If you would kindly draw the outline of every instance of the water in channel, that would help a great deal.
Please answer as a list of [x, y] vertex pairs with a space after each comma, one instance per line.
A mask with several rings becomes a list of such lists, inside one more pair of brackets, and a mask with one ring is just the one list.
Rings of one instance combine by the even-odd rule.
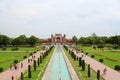
[[71, 80], [68, 69], [67, 68], [67, 67], [63, 54], [61, 47], [63, 46], [60, 45], [56, 45], [55, 48], [54, 59], [52, 69], [52, 75], [51, 80]]

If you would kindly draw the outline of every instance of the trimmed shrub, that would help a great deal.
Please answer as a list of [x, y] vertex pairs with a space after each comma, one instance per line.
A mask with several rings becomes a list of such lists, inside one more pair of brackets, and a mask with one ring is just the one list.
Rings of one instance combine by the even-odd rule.
[[36, 51], [33, 52], [36, 53]]
[[22, 57], [25, 59], [28, 57], [26, 56]]
[[33, 66], [35, 72], [36, 70], [36, 61], [34, 59], [34, 63]]
[[88, 52], [84, 53], [87, 55], [88, 55]]
[[7, 48], [5, 47], [1, 47], [1, 48], [4, 52]]
[[99, 59], [99, 62], [103, 62], [104, 60], [103, 59]]
[[92, 48], [96, 50], [97, 47], [96, 46], [92, 46], [94, 47]]
[[120, 70], [120, 65], [115, 65], [114, 69], [116, 70]]
[[24, 80], [23, 77], [24, 79], [22, 71], [21, 74], [21, 80]]
[[19, 50], [19, 48], [17, 47], [15, 47], [10, 50], [15, 51]]
[[82, 60], [82, 71], [86, 70], [85, 69], [85, 60]]
[[18, 60], [14, 60], [14, 64], [17, 64], [18, 62]]
[[94, 55], [91, 55], [91, 58], [94, 58]]
[[88, 64], [88, 77], [91, 77], [90, 66], [90, 64]]
[[31, 67], [32, 66], [28, 65], [28, 78], [31, 78], [32, 76], [31, 71]]
[[0, 67], [0, 72], [4, 71], [3, 70], [3, 67]]
[[34, 53], [30, 53], [30, 56], [34, 55], [32, 54]]
[[82, 66], [82, 59], [83, 58], [79, 57], [79, 66]]
[[97, 80], [100, 80], [100, 70], [97, 70]]

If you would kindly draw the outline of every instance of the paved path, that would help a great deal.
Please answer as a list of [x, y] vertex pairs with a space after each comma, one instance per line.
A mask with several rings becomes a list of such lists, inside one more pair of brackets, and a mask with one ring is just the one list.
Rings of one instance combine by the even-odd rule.
[[[32, 56], [30, 56], [30, 57], [24, 60], [19, 63], [18, 64], [18, 69], [16, 70], [12, 69], [14, 70], [11, 70], [9, 69], [1, 73], [0, 74], [0, 80], [12, 80], [11, 77], [14, 76], [14, 80], [17, 80], [20, 76], [22, 71], [23, 73], [28, 70], [28, 65], [32, 65], [34, 63], [28, 63], [28, 59], [32, 59]], [[35, 60], [39, 59], [37, 58], [40, 57], [41, 53], [44, 53], [46, 51], [44, 50], [40, 50], [42, 51], [38, 51], [35, 55], [34, 53], [35, 59]], [[23, 68], [21, 68], [21, 63], [23, 63]]]
[[[97, 72], [97, 70], [100, 70], [101, 76], [106, 80], [120, 80], [120, 73], [103, 64], [87, 56], [80, 52], [76, 53], [76, 50], [74, 50], [70, 48], [70, 50], [73, 50], [75, 54], [79, 57], [83, 57], [81, 56], [84, 55], [83, 58], [84, 59], [86, 64], [90, 64], [91, 68]], [[107, 69], [106, 74], [103, 74], [103, 71], [106, 67]]]
[[[43, 80], [52, 80], [52, 73], [53, 75], [52, 68], [54, 63], [55, 55], [55, 50], [54, 52], [47, 67], [42, 79]], [[70, 75], [71, 79], [72, 80], [79, 80], [79, 79], [71, 64], [68, 59], [63, 50], [62, 50], [65, 61]], [[56, 49], [56, 48], [55, 47], [55, 49]], [[61, 79], [60, 78], [60, 80], [61, 80]]]

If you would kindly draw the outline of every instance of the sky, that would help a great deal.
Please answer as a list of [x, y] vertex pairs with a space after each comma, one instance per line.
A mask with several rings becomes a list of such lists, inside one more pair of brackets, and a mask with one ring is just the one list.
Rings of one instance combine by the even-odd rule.
[[34, 35], [40, 38], [48, 38], [53, 34], [57, 33], [66, 34], [66, 37], [71, 38], [75, 35], [78, 37], [90, 36], [92, 33], [96, 33], [99, 36], [107, 36], [120, 35], [120, 0], [0, 0], [0, 33], [3, 34], [7, 35], [11, 37], [17, 37], [24, 34], [29, 37], [29, 36]]

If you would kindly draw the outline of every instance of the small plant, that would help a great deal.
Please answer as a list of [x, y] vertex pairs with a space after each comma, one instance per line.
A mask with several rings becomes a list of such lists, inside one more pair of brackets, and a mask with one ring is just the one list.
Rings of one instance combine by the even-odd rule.
[[36, 70], [36, 61], [34, 59], [34, 63], [33, 66], [35, 72]]
[[26, 56], [22, 57], [25, 59], [28, 57]]
[[15, 47], [10, 50], [15, 51], [19, 50], [19, 48], [17, 47]]
[[88, 64], [88, 77], [91, 77], [90, 66], [90, 64]]
[[23, 78], [23, 73], [21, 71], [21, 80], [23, 80], [24, 76]]
[[32, 54], [34, 53], [30, 53], [30, 56], [34, 55]]
[[36, 53], [36, 51], [33, 52]]
[[116, 70], [120, 70], [120, 65], [115, 65], [114, 69]]
[[92, 55], [91, 54], [91, 58], [94, 58], [96, 56]]
[[85, 60], [82, 60], [82, 71], [86, 70], [85, 69]]
[[0, 67], [0, 72], [4, 71], [3, 70], [3, 67]]
[[17, 64], [18, 62], [18, 60], [14, 60], [14, 64]]
[[100, 70], [97, 70], [97, 80], [100, 80]]
[[83, 58], [79, 57], [79, 66], [82, 66], [82, 59]]
[[32, 77], [31, 72], [31, 67], [32, 66], [28, 65], [28, 78], [31, 78]]
[[84, 53], [87, 55], [88, 55], [88, 52]]
[[103, 62], [104, 60], [103, 59], [99, 59], [99, 62]]
[[8, 48], [5, 47], [0, 48], [4, 51]]

